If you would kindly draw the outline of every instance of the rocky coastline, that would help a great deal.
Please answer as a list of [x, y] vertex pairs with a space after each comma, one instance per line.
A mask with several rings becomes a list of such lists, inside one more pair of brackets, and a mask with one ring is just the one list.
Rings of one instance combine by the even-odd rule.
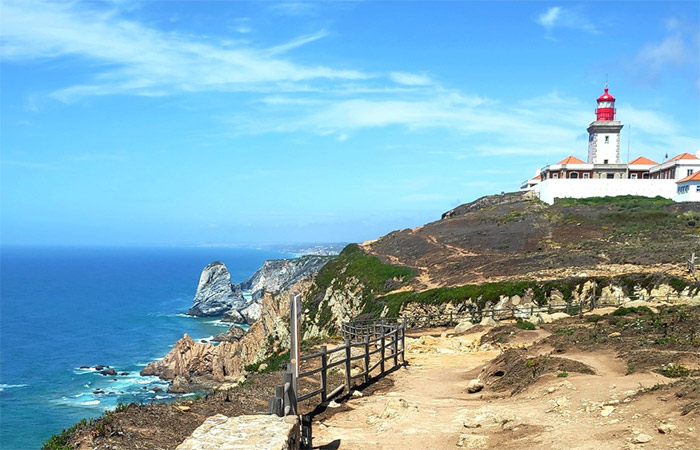
[[[186, 334], [176, 342], [172, 350], [162, 359], [148, 364], [139, 374], [146, 376], [156, 376], [172, 382], [168, 392], [182, 393], [213, 386], [230, 386], [244, 380], [246, 366], [257, 363], [274, 353], [286, 348], [289, 338], [288, 324], [289, 296], [292, 292], [306, 292], [316, 274], [333, 256], [308, 255], [293, 259], [267, 261], [251, 278], [239, 284], [232, 283], [229, 271], [222, 262], [216, 261], [206, 266], [202, 271], [193, 302], [188, 314], [201, 317], [218, 317], [233, 324], [226, 333], [219, 334], [212, 341], [217, 344], [196, 342]], [[251, 327], [246, 331], [237, 324], [247, 324]], [[250, 292], [250, 297], [244, 296], [243, 292]]]

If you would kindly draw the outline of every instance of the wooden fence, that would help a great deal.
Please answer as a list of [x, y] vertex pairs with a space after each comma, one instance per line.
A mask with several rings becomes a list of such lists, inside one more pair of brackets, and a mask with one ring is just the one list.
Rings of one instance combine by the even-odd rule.
[[[301, 356], [299, 360], [311, 369], [298, 373], [297, 384], [299, 380], [318, 377], [319, 388], [295, 398], [294, 385], [290, 366], [284, 376], [284, 385], [276, 387], [275, 396], [268, 400], [268, 411], [279, 416], [299, 413], [297, 403], [319, 396], [320, 404], [324, 403], [343, 392], [350, 393], [356, 379], [361, 379], [363, 384], [368, 384], [405, 363], [405, 323], [397, 321], [387, 321], [378, 320], [343, 323], [342, 332], [344, 344], [331, 349], [323, 345], [319, 351]], [[342, 368], [344, 372], [344, 383], [331, 389], [329, 385], [329, 371], [336, 368]], [[362, 371], [352, 375], [353, 362], [361, 361]], [[354, 353], [352, 349], [361, 349]], [[339, 357], [332, 357], [336, 354], [342, 355]]]

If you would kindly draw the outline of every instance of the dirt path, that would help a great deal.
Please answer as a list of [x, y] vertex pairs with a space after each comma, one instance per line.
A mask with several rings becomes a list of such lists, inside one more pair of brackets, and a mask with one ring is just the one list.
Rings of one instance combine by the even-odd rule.
[[[409, 367], [389, 375], [394, 386], [385, 392], [379, 391], [367, 396], [354, 396], [343, 405], [343, 410], [314, 424], [314, 448], [352, 450], [369, 449], [410, 450], [466, 448], [533, 449], [700, 449], [700, 425], [697, 414], [683, 416], [671, 392], [634, 396], [639, 389], [671, 381], [660, 375], [648, 372], [626, 375], [626, 365], [610, 352], [570, 352], [559, 356], [586, 363], [595, 369], [596, 375], [571, 374], [563, 379], [554, 374], [546, 374], [517, 396], [495, 395], [487, 389], [477, 394], [466, 394], [466, 387], [470, 380], [479, 376], [481, 367], [500, 353], [477, 344], [482, 332], [458, 337], [425, 337], [407, 342]], [[533, 333], [532, 340], [542, 337]], [[662, 435], [660, 428], [668, 432]]]

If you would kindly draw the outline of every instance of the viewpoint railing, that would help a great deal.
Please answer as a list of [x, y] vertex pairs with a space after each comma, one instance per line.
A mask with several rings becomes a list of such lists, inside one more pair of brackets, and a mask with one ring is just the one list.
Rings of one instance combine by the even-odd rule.
[[[275, 396], [268, 400], [268, 412], [280, 416], [298, 413], [298, 403], [318, 396], [321, 405], [344, 392], [350, 393], [358, 378], [366, 385], [405, 364], [405, 323], [396, 320], [390, 321], [379, 319], [378, 320], [350, 322], [343, 323], [341, 331], [344, 341], [342, 345], [329, 349], [324, 344], [319, 351], [301, 356], [300, 361], [303, 367], [312, 367], [298, 373], [297, 382], [306, 379], [318, 383], [319, 388], [294, 398], [295, 394], [291, 388], [294, 384], [290, 366], [284, 375], [284, 385], [276, 387]], [[344, 375], [343, 383], [334, 387], [329, 386], [330, 371], [337, 368], [342, 368]], [[353, 374], [353, 366], [358, 366], [358, 361], [362, 371]]]

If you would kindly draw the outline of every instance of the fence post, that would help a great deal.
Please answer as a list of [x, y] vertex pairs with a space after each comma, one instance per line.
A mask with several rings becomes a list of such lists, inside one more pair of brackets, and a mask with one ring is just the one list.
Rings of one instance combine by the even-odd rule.
[[370, 365], [369, 344], [369, 337], [365, 335], [364, 342], [364, 367], [365, 371], [364, 376], [364, 382], [366, 385], [369, 381], [369, 369]]
[[284, 415], [297, 415], [297, 405], [295, 392], [294, 387], [294, 374], [292, 371], [291, 363], [288, 363], [288, 371], [284, 375]]
[[405, 335], [406, 327], [405, 323], [403, 323], [400, 329], [401, 329], [401, 340], [402, 360], [402, 364], [406, 365], [405, 364], [405, 351], [406, 353], [405, 346]]
[[346, 359], [345, 364], [346, 378], [347, 390], [350, 394], [351, 386], [351, 342], [349, 339], [345, 339], [345, 347]]
[[381, 375], [383, 375], [385, 371], [385, 365], [384, 361], [385, 355], [385, 331], [383, 327], [382, 329], [381, 336], [380, 365], [381, 371]]
[[396, 327], [393, 332], [392, 348], [393, 356], [393, 366], [394, 368], [398, 366], [398, 335], [398, 331], [399, 327]]
[[328, 385], [327, 384], [327, 346], [323, 345], [321, 348], [322, 355], [321, 353], [321, 386], [322, 390], [321, 395], [321, 400], [324, 404], [327, 400]]

